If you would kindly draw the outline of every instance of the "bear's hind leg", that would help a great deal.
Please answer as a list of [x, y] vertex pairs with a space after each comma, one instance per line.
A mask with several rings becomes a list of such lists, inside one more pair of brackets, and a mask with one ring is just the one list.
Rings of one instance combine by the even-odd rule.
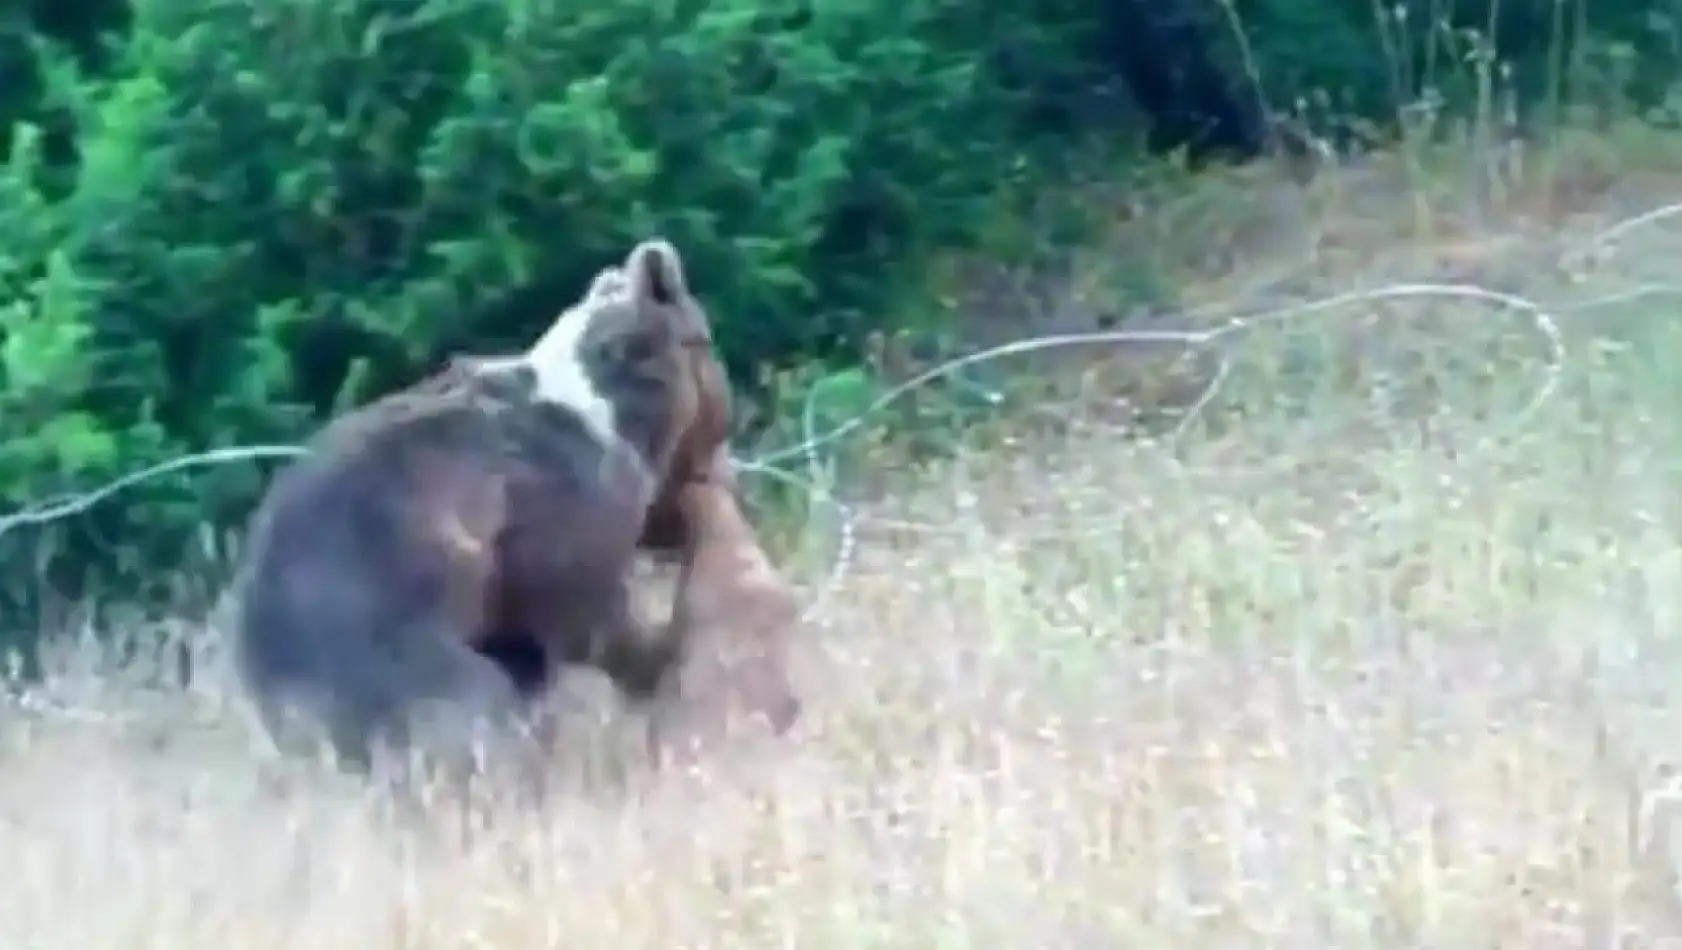
[[541, 797], [545, 760], [518, 684], [498, 664], [451, 634], [426, 638], [426, 645], [406, 657], [405, 681], [410, 699], [405, 710], [402, 747], [396, 750], [409, 765], [420, 765], [425, 775], [409, 777], [443, 782], [461, 792], [488, 780], [493, 785], [511, 783], [520, 795]]
[[649, 628], [635, 618], [628, 582], [623, 578], [599, 579], [552, 587], [536, 592], [523, 591], [503, 619], [512, 623], [506, 629], [524, 631], [546, 653], [550, 666], [585, 666], [605, 674], [624, 698], [638, 703], [652, 699], [661, 690], [670, 671], [677, 666], [681, 651], [680, 645], [666, 636], [664, 627]]
[[604, 601], [596, 629], [596, 640], [591, 663], [606, 675], [625, 698], [639, 704], [651, 701], [662, 692], [669, 677], [682, 659], [682, 639], [668, 635], [664, 624], [652, 629], [637, 620], [632, 609], [628, 590], [621, 584]]

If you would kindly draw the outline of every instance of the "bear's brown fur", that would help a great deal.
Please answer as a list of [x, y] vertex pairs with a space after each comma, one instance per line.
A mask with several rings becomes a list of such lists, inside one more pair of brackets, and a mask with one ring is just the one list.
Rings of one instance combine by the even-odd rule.
[[735, 497], [728, 454], [716, 451], [707, 476], [675, 485], [670, 497], [687, 539], [671, 622], [671, 639], [683, 648], [674, 673], [663, 682], [651, 734], [657, 754], [685, 756], [726, 730], [738, 717], [759, 718], [780, 735], [800, 717], [801, 705], [789, 682], [788, 648], [800, 619], [800, 607], [791, 589], [776, 572]]
[[[648, 511], [638, 548], [669, 563], [681, 564], [690, 550], [690, 534], [678, 498], [678, 489], [694, 481], [709, 481], [736, 490], [736, 472], [727, 444], [733, 409], [731, 389], [723, 365], [711, 348], [710, 329], [703, 320], [690, 325], [695, 334], [690, 347], [690, 380], [695, 386], [693, 402], [682, 402], [673, 410], [682, 416], [694, 408], [690, 421], [682, 426], [666, 479]], [[538, 699], [554, 683], [555, 669], [543, 647], [529, 631], [500, 629], [485, 634], [475, 645], [479, 652], [493, 660], [527, 698]], [[446, 389], [510, 359], [506, 356], [460, 355], [453, 357], [437, 377], [422, 385]], [[597, 276], [586, 297], [623, 291], [623, 272], [611, 267]], [[668, 625], [663, 636], [682, 637]]]
[[[234, 590], [236, 657], [263, 723], [278, 743], [289, 747], [312, 731], [347, 762], [367, 766], [386, 745], [415, 753], [453, 771], [480, 767], [483, 755], [535, 764], [519, 689], [477, 645], [497, 631], [518, 631], [541, 644], [550, 662], [596, 665], [630, 698], [655, 697], [682, 652], [683, 624], [661, 637], [639, 629], [628, 606], [627, 573], [645, 531], [646, 516], [669, 481], [687, 479], [697, 451], [686, 440], [701, 420], [729, 413], [714, 405], [698, 372], [713, 360], [705, 312], [689, 292], [676, 251], [660, 240], [634, 247], [622, 268], [604, 271], [581, 302], [562, 315], [529, 352], [518, 357], [460, 359], [445, 373], [332, 422], [314, 440], [311, 453], [281, 473], [254, 516]], [[666, 543], [686, 544], [688, 531], [680, 524]]]

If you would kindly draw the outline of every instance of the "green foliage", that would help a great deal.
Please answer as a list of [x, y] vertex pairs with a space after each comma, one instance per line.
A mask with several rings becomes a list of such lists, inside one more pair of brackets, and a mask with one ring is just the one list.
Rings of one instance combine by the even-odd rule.
[[[60, 195], [41, 184], [40, 134], [22, 125], [2, 192], [9, 225], [0, 245], [8, 291], [3, 346], [9, 446], [0, 467], [0, 495], [20, 502], [50, 495], [192, 448], [301, 439], [321, 418], [420, 376], [454, 350], [500, 351], [526, 344], [602, 265], [655, 232], [679, 244], [739, 378], [842, 349], [911, 282], [929, 249], [962, 244], [984, 218], [1000, 179], [1022, 168], [1026, 147], [1013, 90], [977, 45], [1006, 33], [1049, 50], [1053, 31], [1019, 16], [974, 17], [950, 0], [793, 2], [629, 0], [586, 7], [535, 0], [136, 0], [96, 74], [66, 57], [35, 75], [77, 131], [73, 177]], [[251, 503], [259, 474], [248, 469], [162, 484], [96, 518], [103, 533], [125, 531], [140, 563], [170, 563], [201, 522], [225, 523]]]
[[1551, 3], [1514, 3], [1507, 0], [1436, 0], [1303, 2], [1299, 0], [1220, 0], [1242, 36], [1250, 71], [1260, 80], [1265, 97], [1282, 108], [1305, 108], [1312, 119], [1375, 128], [1391, 125], [1399, 113], [1421, 106], [1459, 111], [1513, 107], [1519, 111], [1548, 110], [1575, 93], [1585, 75], [1617, 71], [1619, 104], [1653, 105], [1666, 97], [1682, 64], [1682, 26], [1672, 5], [1645, 0], [1565, 0]]

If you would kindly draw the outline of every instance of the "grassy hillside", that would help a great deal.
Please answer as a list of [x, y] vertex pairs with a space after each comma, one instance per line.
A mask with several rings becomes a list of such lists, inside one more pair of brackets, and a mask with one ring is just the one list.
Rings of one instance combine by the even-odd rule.
[[[792, 749], [745, 748], [701, 777], [626, 776], [614, 742], [628, 726], [580, 717], [576, 753], [556, 766], [581, 780], [541, 817], [497, 820], [464, 843], [402, 840], [377, 821], [375, 807], [325, 779], [281, 800], [259, 786], [221, 682], [172, 687], [147, 661], [65, 642], [58, 672], [0, 713], [0, 932], [26, 947], [299, 948], [472, 947], [773, 948], [1336, 946], [1341, 948], [1658, 946], [1682, 933], [1672, 769], [1682, 714], [1682, 549], [1679, 277], [1682, 215], [1618, 224], [1682, 198], [1682, 141], [1644, 132], [1597, 133], [1521, 150], [1469, 144], [1375, 157], [1324, 172], [1306, 191], [1259, 172], [1186, 182], [1117, 210], [1114, 238], [1067, 267], [1046, 308], [1076, 323], [1125, 306], [1119, 249], [1149, 249], [1151, 276], [1201, 312], [1174, 325], [1220, 326], [1234, 307], [1254, 315], [1218, 342], [1229, 367], [1199, 420], [1157, 439], [1124, 437], [1107, 395], [1152, 374], [1156, 358], [1085, 356], [1050, 365], [1065, 385], [932, 472], [877, 475], [882, 499], [863, 510], [856, 555], [811, 632], [812, 719]], [[1481, 292], [1422, 287], [1275, 320], [1253, 313], [1397, 283], [1473, 283]]]

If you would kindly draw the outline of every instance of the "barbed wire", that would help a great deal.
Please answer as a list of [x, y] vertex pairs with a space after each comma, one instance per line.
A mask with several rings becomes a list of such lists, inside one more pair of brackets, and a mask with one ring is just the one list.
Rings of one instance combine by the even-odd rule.
[[[847, 419], [824, 432], [817, 432], [818, 386], [809, 390], [803, 403], [800, 442], [753, 459], [733, 458], [740, 471], [768, 476], [805, 493], [807, 500], [807, 532], [812, 534], [819, 511], [828, 508], [836, 519], [836, 550], [802, 617], [808, 623], [820, 619], [822, 607], [838, 592], [850, 570], [864, 516], [840, 500], [833, 487], [834, 477], [823, 450], [865, 425], [867, 419], [925, 387], [981, 363], [1064, 348], [1089, 346], [1170, 345], [1188, 353], [1268, 323], [1279, 323], [1356, 304], [1435, 297], [1489, 303], [1529, 316], [1546, 341], [1549, 354], [1546, 381], [1523, 409], [1514, 415], [1513, 426], [1533, 415], [1556, 390], [1567, 355], [1563, 336], [1552, 313], [1528, 298], [1471, 284], [1410, 283], [1345, 293], [1249, 315], [1231, 317], [1213, 328], [1186, 331], [1137, 329], [1045, 335], [991, 347], [942, 362], [895, 385]], [[0, 537], [21, 526], [42, 524], [81, 513], [118, 492], [147, 480], [190, 468], [270, 458], [298, 457], [308, 453], [302, 446], [267, 445], [213, 450], [184, 456], [137, 471], [90, 492], [56, 498], [0, 519]], [[1218, 395], [1231, 370], [1231, 357], [1221, 352], [1215, 372], [1169, 434], [1169, 442], [1180, 440]], [[948, 532], [949, 527], [896, 519], [879, 525], [907, 531]], [[799, 458], [806, 465], [806, 479], [778, 464]]]
[[[867, 519], [876, 527], [914, 533], [952, 533], [951, 526], [866, 515], [843, 507], [818, 477], [806, 483], [775, 465], [800, 455], [814, 474], [819, 467], [817, 452], [865, 425], [868, 418], [922, 388], [980, 363], [1056, 349], [1080, 346], [1142, 344], [1177, 345], [1186, 353], [1263, 325], [1318, 314], [1361, 303], [1438, 297], [1492, 304], [1528, 316], [1547, 343], [1546, 379], [1522, 409], [1508, 417], [1507, 429], [1516, 430], [1529, 421], [1558, 390], [1569, 353], [1557, 315], [1626, 303], [1649, 296], [1682, 295], [1682, 287], [1648, 282], [1633, 288], [1548, 309], [1528, 297], [1475, 284], [1418, 282], [1393, 284], [1373, 290], [1355, 291], [1226, 319], [1214, 327], [1198, 330], [1114, 330], [1039, 336], [988, 348], [942, 362], [891, 387], [851, 417], [820, 435], [814, 423], [816, 387], [808, 393], [802, 416], [802, 441], [744, 464], [744, 469], [769, 474], [806, 489], [809, 509], [826, 504], [836, 509], [841, 536], [833, 562], [813, 599], [809, 615], [838, 592], [850, 568], [859, 530]], [[1640, 229], [1682, 215], [1682, 202], [1674, 202], [1615, 221], [1560, 252], [1557, 264], [1577, 277], [1598, 258], [1615, 252], [1615, 242]], [[1231, 369], [1231, 359], [1222, 352], [1214, 374], [1168, 436], [1170, 443], [1182, 438], [1217, 396]], [[1206, 319], [1217, 308], [1197, 308]]]
[[[994, 346], [943, 361], [891, 386], [847, 419], [820, 433], [817, 425], [819, 385], [808, 391], [802, 407], [799, 442], [750, 459], [731, 453], [740, 472], [771, 478], [806, 495], [808, 533], [814, 533], [821, 510], [834, 517], [835, 550], [803, 613], [805, 621], [821, 621], [825, 606], [840, 592], [854, 564], [860, 528], [866, 525], [917, 532], [951, 531], [947, 526], [868, 516], [839, 497], [830, 446], [861, 429], [871, 417], [925, 387], [987, 362], [1074, 347], [1167, 346], [1185, 353], [1213, 349], [1226, 340], [1268, 325], [1319, 315], [1352, 305], [1435, 298], [1488, 305], [1529, 318], [1547, 350], [1545, 379], [1530, 399], [1507, 419], [1512, 429], [1526, 424], [1558, 390], [1569, 353], [1557, 315], [1658, 295], [1682, 293], [1678, 287], [1650, 282], [1612, 294], [1551, 308], [1525, 296], [1472, 283], [1411, 282], [1340, 294], [1225, 318], [1213, 326], [1196, 330], [1126, 329], [1044, 335]], [[59, 495], [0, 518], [0, 537], [20, 527], [41, 525], [83, 513], [119, 492], [151, 479], [188, 469], [246, 461], [302, 457], [309, 451], [299, 445], [263, 445], [220, 449], [186, 455], [133, 472], [90, 492]], [[1682, 215], [1681, 201], [1615, 221], [1560, 254], [1561, 267], [1582, 267], [1614, 251], [1614, 244], [1636, 230]], [[1218, 395], [1231, 373], [1232, 357], [1219, 351], [1213, 374], [1166, 437], [1171, 444], [1182, 438]], [[804, 476], [787, 465], [797, 461], [805, 467]], [[1003, 395], [994, 392], [990, 404], [1003, 404]], [[1207, 319], [1214, 307], [1194, 310]]]
[[[1241, 317], [1231, 317], [1219, 326], [1203, 330], [1114, 330], [1041, 336], [996, 346], [942, 362], [894, 386], [846, 420], [823, 433], [815, 432], [815, 402], [818, 386], [808, 393], [802, 415], [802, 441], [742, 464], [744, 469], [772, 475], [807, 492], [808, 513], [825, 506], [835, 509], [839, 535], [836, 553], [804, 614], [808, 620], [817, 619], [821, 607], [837, 595], [851, 569], [859, 530], [865, 526], [911, 533], [949, 535], [961, 530], [948, 525], [869, 515], [842, 506], [828, 486], [833, 482], [818, 476], [820, 451], [866, 424], [866, 419], [926, 386], [980, 363], [1061, 348], [1100, 345], [1177, 345], [1184, 352], [1210, 347], [1227, 337], [1253, 329], [1262, 324], [1331, 311], [1352, 304], [1433, 297], [1494, 303], [1529, 316], [1546, 341], [1549, 356], [1546, 381], [1508, 424], [1515, 428], [1535, 414], [1558, 388], [1567, 356], [1563, 335], [1553, 315], [1529, 298], [1469, 284], [1394, 284], [1376, 290], [1351, 292]], [[1214, 373], [1168, 435], [1170, 445], [1183, 437], [1218, 395], [1231, 370], [1231, 358], [1221, 353]], [[807, 482], [779, 468], [776, 463], [803, 457], [813, 477]], [[1251, 473], [1267, 471], [1268, 464], [1253, 466]], [[1065, 537], [1070, 532], [1059, 527], [1055, 534]]]
[[44, 524], [85, 512], [100, 502], [134, 485], [178, 471], [230, 463], [275, 458], [301, 457], [309, 453], [304, 447], [295, 445], [259, 445], [212, 450], [182, 456], [141, 469], [112, 481], [98, 489], [83, 493], [69, 493], [58, 495], [11, 515], [0, 517], [0, 537], [19, 527]]
[[[1188, 350], [1209, 346], [1229, 336], [1248, 331], [1264, 323], [1275, 323], [1355, 304], [1425, 297], [1456, 298], [1496, 304], [1528, 314], [1547, 340], [1550, 357], [1547, 382], [1518, 416], [1525, 419], [1543, 404], [1557, 386], [1565, 358], [1564, 339], [1552, 314], [1528, 298], [1471, 284], [1395, 284], [1374, 290], [1350, 292], [1247, 316], [1229, 318], [1220, 326], [1202, 330], [1113, 330], [1047, 335], [1011, 342], [948, 360], [890, 388], [851, 418], [824, 433], [755, 460], [761, 465], [771, 465], [797, 455], [807, 455], [865, 425], [865, 419], [924, 386], [980, 363], [1064, 348], [1100, 345], [1169, 344]], [[1223, 354], [1214, 376], [1168, 436], [1172, 439], [1180, 439], [1214, 399], [1230, 371], [1231, 360]]]
[[1582, 242], [1575, 249], [1579, 254], [1610, 251], [1614, 243], [1627, 234], [1682, 214], [1682, 202], [1673, 202], [1623, 218], [1595, 232], [1589, 239]]
[[[940, 363], [891, 388], [851, 418], [818, 436], [808, 423], [803, 441], [757, 460], [762, 467], [796, 455], [808, 455], [865, 424], [866, 418], [925, 386], [983, 362], [1068, 347], [1130, 344], [1178, 344], [1184, 353], [1215, 344], [1224, 338], [1261, 327], [1361, 303], [1434, 297], [1466, 300], [1494, 305], [1526, 315], [1545, 339], [1548, 353], [1545, 382], [1519, 411], [1507, 417], [1507, 429], [1519, 430], [1558, 391], [1568, 354], [1558, 318], [1565, 314], [1624, 304], [1655, 296], [1682, 296], [1682, 286], [1650, 282], [1619, 291], [1548, 308], [1530, 298], [1472, 283], [1397, 283], [1371, 290], [1355, 291], [1239, 316], [1230, 316], [1216, 326], [1197, 330], [1120, 330], [1040, 336], [993, 347]], [[1682, 215], [1682, 202], [1674, 202], [1615, 221], [1559, 253], [1558, 265], [1577, 278], [1598, 258], [1615, 253], [1615, 242], [1637, 230]], [[1231, 359], [1223, 352], [1212, 377], [1167, 436], [1170, 443], [1181, 438], [1217, 396], [1231, 369]], [[871, 526], [913, 533], [950, 534], [957, 530], [948, 525], [869, 516]], [[1273, 465], [1287, 467], [1289, 459], [1253, 466], [1248, 474], [1261, 474]], [[1211, 320], [1222, 308], [1206, 306], [1189, 311]], [[1185, 466], [1186, 474], [1198, 474], [1197, 466]], [[1233, 475], [1233, 469], [1226, 465], [1221, 474]]]

